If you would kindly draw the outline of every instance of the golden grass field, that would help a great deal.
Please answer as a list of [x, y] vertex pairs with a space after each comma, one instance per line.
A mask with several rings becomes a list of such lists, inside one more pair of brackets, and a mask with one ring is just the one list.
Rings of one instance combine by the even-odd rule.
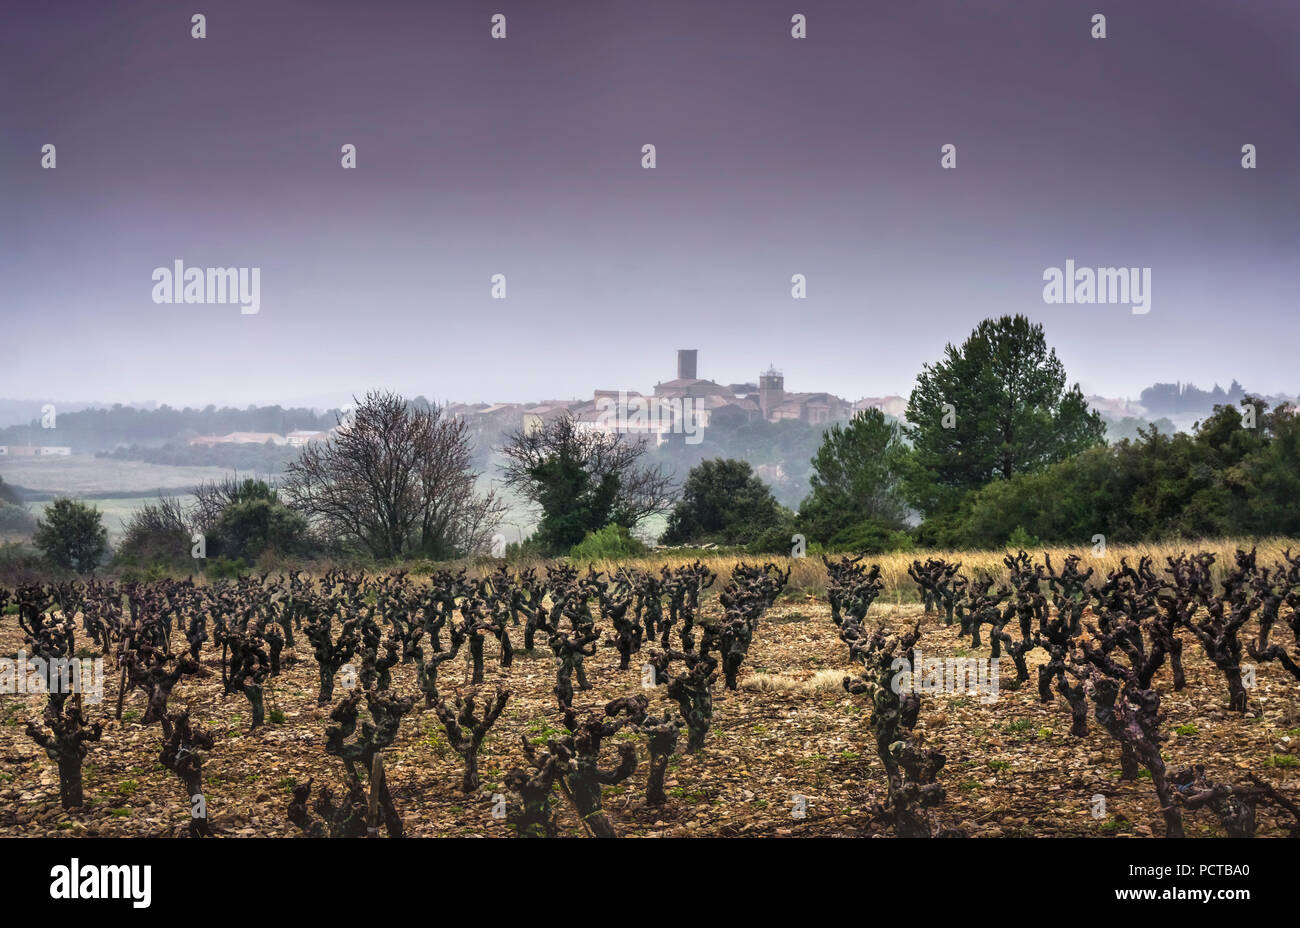
[[[1083, 558], [1081, 569], [1094, 568], [1094, 581], [1119, 567], [1125, 559], [1134, 567], [1142, 556], [1150, 556], [1158, 573], [1166, 567], [1166, 559], [1180, 553], [1209, 551], [1215, 555], [1217, 577], [1234, 564], [1235, 551], [1257, 549], [1260, 563], [1281, 563], [1284, 550], [1300, 551], [1300, 540], [1287, 538], [1254, 539], [1226, 539], [1106, 546], [1103, 554], [1093, 555], [1091, 546], [1065, 547], [1055, 546], [1027, 549], [1037, 563], [1047, 554], [1057, 570], [1071, 553]], [[644, 557], [575, 563], [582, 568], [589, 565], [606, 574], [621, 567], [658, 571], [662, 566], [673, 568], [698, 561], [725, 578], [737, 562], [759, 563], [770, 562], [791, 570], [788, 591], [824, 593], [827, 577], [820, 555], [811, 553], [801, 558], [764, 555], [717, 554], [660, 549]], [[919, 549], [911, 551], [862, 556], [865, 564], [880, 564], [884, 590], [881, 601], [915, 599], [916, 589], [906, 570], [913, 561], [935, 557], [962, 564], [962, 574], [989, 573], [997, 583], [1005, 582], [1010, 574], [1002, 559], [1014, 549], [978, 551]], [[476, 574], [493, 568], [498, 562], [481, 560], [458, 562]], [[545, 561], [509, 563], [512, 571], [530, 566], [543, 567]], [[418, 576], [428, 572], [417, 567], [411, 572]], [[831, 560], [843, 555], [829, 554]]]

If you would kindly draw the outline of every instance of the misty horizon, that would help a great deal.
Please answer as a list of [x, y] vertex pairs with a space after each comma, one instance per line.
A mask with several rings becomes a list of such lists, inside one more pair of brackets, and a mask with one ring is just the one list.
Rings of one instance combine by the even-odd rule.
[[[311, 409], [320, 412], [338, 409], [371, 391], [384, 391], [390, 389], [382, 384], [354, 394], [340, 395], [336, 397], [305, 395], [293, 397], [267, 397], [247, 403], [212, 400], [197, 402], [177, 402], [155, 397], [126, 399], [113, 397], [78, 398], [74, 399], [52, 395], [0, 396], [0, 402], [21, 403], [50, 403], [71, 408], [98, 408], [116, 405], [144, 408], [202, 409], [208, 407], [242, 409], [249, 406]], [[556, 401], [573, 402], [590, 400], [594, 391], [611, 389], [594, 384], [580, 395], [568, 396], [537, 393], [524, 396], [435, 396], [426, 391], [397, 392], [409, 399], [423, 398], [441, 405], [452, 404], [497, 403], [522, 404]], [[1228, 390], [1233, 383], [1240, 383], [1248, 395], [1296, 397], [1294, 390], [1264, 391], [1254, 389], [1249, 382], [1242, 383], [1240, 377], [1231, 377], [1225, 382], [1202, 383], [1190, 380], [1159, 381], [1146, 384], [1137, 393], [1120, 395], [1079, 385], [1084, 395], [1139, 404], [1141, 391], [1162, 384], [1176, 384], [1184, 388], [1192, 387], [1208, 392], [1218, 389]], [[700, 377], [724, 385], [757, 384], [758, 372], [746, 379], [711, 375], [701, 368]], [[841, 395], [844, 399], [855, 402], [865, 398], [900, 397], [907, 400], [914, 383], [906, 388], [875, 394]], [[661, 374], [654, 382], [622, 388], [630, 392], [652, 393], [656, 384], [672, 379]], [[813, 391], [821, 389], [815, 384], [793, 384], [790, 389]]]

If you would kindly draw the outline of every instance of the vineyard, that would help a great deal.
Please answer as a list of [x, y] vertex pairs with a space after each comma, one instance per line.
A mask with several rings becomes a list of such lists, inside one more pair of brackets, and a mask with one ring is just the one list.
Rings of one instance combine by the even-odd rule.
[[193, 836], [1108, 836], [1300, 836], [1300, 555], [1272, 544], [1255, 549], [1013, 553], [783, 559], [778, 563], [664, 557], [617, 564], [477, 564], [422, 573], [296, 572], [197, 583], [192, 580], [27, 582], [0, 589], [0, 682], [0, 832], [6, 835]]

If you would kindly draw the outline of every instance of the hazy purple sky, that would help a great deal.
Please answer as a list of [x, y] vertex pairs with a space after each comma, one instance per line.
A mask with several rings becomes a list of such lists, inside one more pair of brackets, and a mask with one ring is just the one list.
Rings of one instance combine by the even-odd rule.
[[[1071, 375], [1091, 391], [1130, 396], [1155, 380], [1241, 381], [1254, 390], [1294, 392], [1300, 243], [1300, 4], [1293, 0], [834, 2], [827, 0], [587, 0], [387, 3], [196, 0], [195, 4], [5, 0], [0, 29], [0, 280], [4, 281], [0, 396], [187, 403], [326, 402], [381, 386], [436, 399], [497, 400], [589, 396], [593, 387], [641, 389], [673, 376], [676, 348], [698, 347], [701, 377], [749, 381], [771, 362], [784, 370], [788, 390], [831, 390], [849, 398], [908, 391], [918, 368], [988, 315], [1019, 311], [1043, 323]], [[237, 306], [153, 304], [151, 270], [180, 259], [188, 265], [261, 267], [261, 312], [242, 316]], [[1065, 263], [1152, 267], [1151, 313], [1114, 305], [1044, 305], [1042, 273]], [[790, 299], [791, 274], [808, 275], [809, 299]], [[939, 147], [958, 145], [958, 169], [940, 169]], [[808, 15], [808, 39], [789, 37], [792, 13]], [[507, 275], [508, 300], [490, 299], [490, 277]], [[490, 15], [507, 15], [508, 39], [490, 38]], [[1107, 14], [1108, 38], [1089, 37], [1092, 13]], [[357, 145], [359, 169], [340, 168], [342, 144]], [[207, 15], [207, 39], [190, 38], [192, 12]], [[1242, 144], [1258, 146], [1258, 169], [1240, 168]], [[40, 147], [57, 145], [57, 169], [41, 170]], [[642, 170], [640, 146], [657, 145], [657, 169]]]

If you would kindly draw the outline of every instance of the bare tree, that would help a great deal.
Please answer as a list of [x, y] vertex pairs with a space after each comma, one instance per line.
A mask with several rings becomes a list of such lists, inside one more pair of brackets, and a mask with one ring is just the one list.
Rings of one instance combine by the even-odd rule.
[[503, 468], [503, 483], [543, 511], [539, 533], [547, 544], [564, 549], [580, 541], [587, 531], [597, 530], [612, 522], [632, 529], [649, 516], [669, 510], [677, 492], [670, 473], [638, 464], [648, 447], [641, 439], [629, 440], [624, 434], [585, 429], [567, 412], [537, 428], [518, 430], [508, 436], [501, 452], [507, 460]]
[[189, 559], [191, 539], [191, 526], [190, 515], [177, 497], [159, 497], [156, 503], [148, 503], [133, 512], [124, 525], [124, 536], [118, 547], [118, 553], [145, 559], [181, 562]]
[[395, 393], [384, 391], [369, 392], [330, 440], [306, 446], [299, 459], [288, 466], [283, 491], [290, 504], [318, 523], [332, 537], [358, 541], [378, 558], [393, 558], [414, 549], [440, 557], [484, 548], [505, 507], [492, 493], [476, 493], [477, 473], [470, 468], [472, 449], [463, 420], [445, 417], [439, 407], [417, 408]]

